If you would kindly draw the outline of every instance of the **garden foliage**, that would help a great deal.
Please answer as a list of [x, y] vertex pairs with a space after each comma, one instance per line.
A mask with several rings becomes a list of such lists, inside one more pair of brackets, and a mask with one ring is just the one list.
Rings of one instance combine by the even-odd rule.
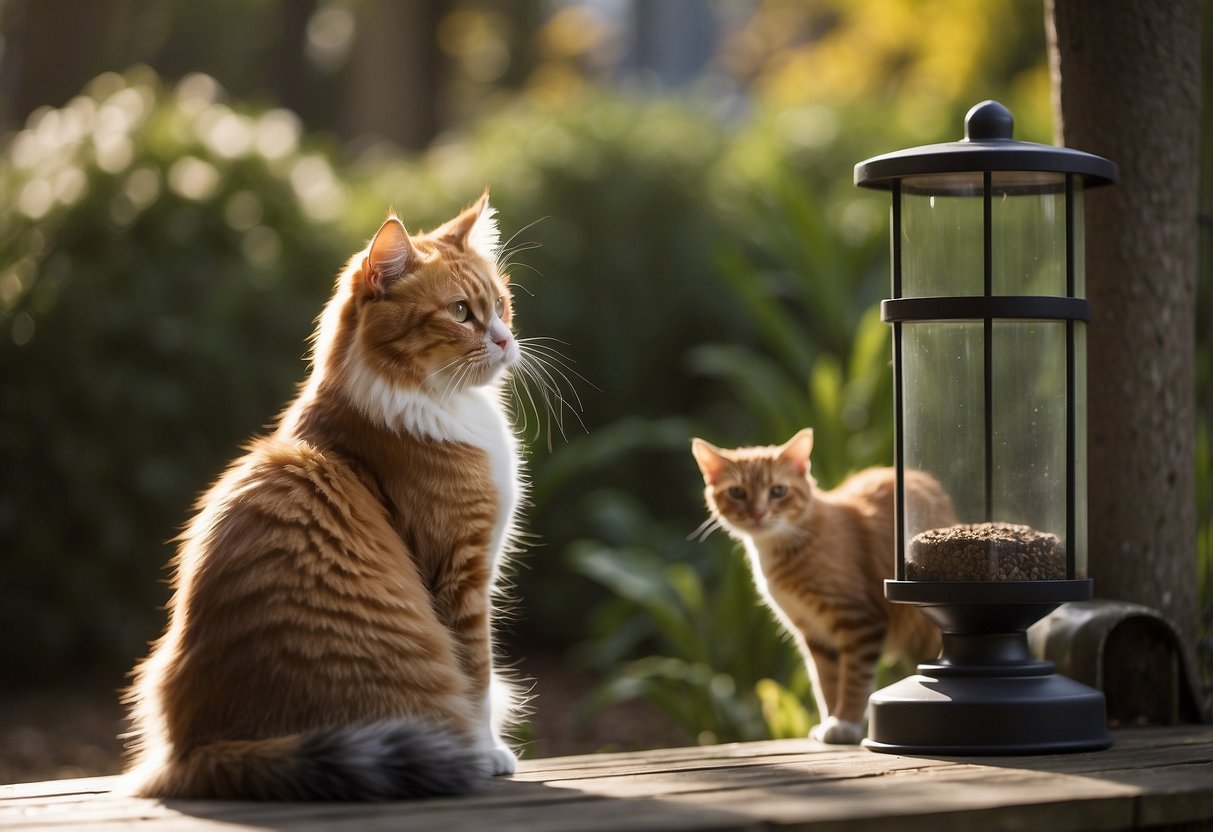
[[756, 597], [743, 556], [721, 533], [702, 541], [686, 539], [704, 518], [701, 481], [688, 449], [694, 434], [721, 445], [781, 442], [805, 425], [815, 427], [814, 474], [828, 488], [859, 467], [891, 462], [889, 336], [874, 307], [887, 292], [887, 200], [851, 186], [851, 165], [868, 154], [944, 136], [892, 136], [879, 108], [790, 105], [730, 128], [678, 105], [595, 95], [556, 111], [523, 99], [413, 159], [376, 151], [344, 161], [286, 111], [249, 109], [229, 100], [211, 79], [196, 74], [171, 87], [145, 71], [101, 76], [64, 108], [40, 110], [0, 153], [0, 630], [0, 664], [6, 676], [128, 667], [162, 627], [171, 541], [194, 499], [251, 435], [269, 425], [306, 371], [307, 336], [338, 271], [393, 206], [410, 229], [427, 228], [491, 187], [504, 233], [519, 250], [511, 259], [520, 335], [551, 337], [568, 361], [563, 400], [547, 413], [524, 406], [532, 496], [526, 523], [533, 536], [516, 569], [516, 616], [506, 629], [517, 650], [567, 648], [606, 678], [586, 710], [638, 695], [666, 708], [692, 739], [741, 739], [802, 734], [813, 717], [799, 660]]

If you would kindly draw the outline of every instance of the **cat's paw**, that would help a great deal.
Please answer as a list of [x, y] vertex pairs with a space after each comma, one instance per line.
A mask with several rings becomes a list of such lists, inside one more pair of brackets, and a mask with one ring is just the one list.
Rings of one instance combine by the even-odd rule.
[[503, 744], [496, 744], [488, 753], [489, 768], [492, 775], [497, 776], [514, 774], [517, 767], [517, 757], [510, 749]]
[[830, 744], [859, 744], [864, 737], [864, 730], [862, 724], [841, 720], [834, 716], [829, 716], [819, 724], [812, 727], [809, 734], [810, 739]]

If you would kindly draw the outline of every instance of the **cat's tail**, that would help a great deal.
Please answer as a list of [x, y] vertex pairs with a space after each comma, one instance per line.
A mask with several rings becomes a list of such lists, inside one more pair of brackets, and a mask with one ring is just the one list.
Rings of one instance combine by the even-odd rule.
[[274, 739], [213, 742], [162, 763], [141, 766], [131, 773], [128, 789], [139, 796], [167, 798], [326, 801], [396, 800], [470, 793], [483, 785], [491, 773], [488, 758], [460, 735], [443, 732], [427, 724], [409, 720], [391, 720], [358, 726], [334, 728]]

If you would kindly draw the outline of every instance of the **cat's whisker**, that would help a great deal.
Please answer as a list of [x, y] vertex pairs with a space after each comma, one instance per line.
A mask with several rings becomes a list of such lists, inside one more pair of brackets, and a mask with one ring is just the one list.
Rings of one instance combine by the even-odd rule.
[[722, 524], [716, 516], [710, 516], [686, 537], [688, 541], [694, 540], [701, 543], [714, 532], [723, 527]]
[[536, 295], [524, 285], [515, 281], [511, 278], [509, 281], [509, 285], [512, 290], [520, 290], [524, 292], [533, 299]]
[[[538, 387], [538, 391], [545, 406], [545, 413], [549, 439], [548, 440], [550, 449], [552, 419], [554, 414], [557, 427], [562, 437], [567, 439], [564, 432], [562, 412], [559, 406], [563, 401], [560, 391], [543, 378], [530, 356], [522, 355], [519, 364], [523, 377], [532, 380]], [[556, 401], [556, 406], [553, 405], [553, 397]]]
[[532, 359], [549, 371], [559, 375], [568, 387], [577, 403], [577, 412], [584, 412], [584, 407], [575, 386], [569, 378], [565, 371], [566, 370], [595, 389], [601, 392], [599, 388], [575, 370], [563, 365], [559, 357], [555, 357], [541, 353], [532, 353]]
[[545, 419], [548, 428], [546, 445], [550, 453], [552, 449], [551, 430], [550, 426], [551, 422], [550, 415], [551, 407], [544, 388], [540, 386], [540, 399], [544, 404], [543, 408], [539, 407], [528, 381], [533, 381], [526, 367], [520, 364], [519, 370], [522, 381], [522, 388], [526, 395], [535, 414], [535, 431], [531, 441], [538, 440], [544, 431]]
[[[538, 439], [541, 426], [539, 419], [539, 409], [535, 404], [535, 400], [523, 382], [520, 382], [516, 376], [510, 376], [509, 383], [513, 384], [514, 399], [518, 400], [518, 409], [522, 411], [523, 422], [518, 429], [519, 437], [526, 437], [530, 431], [531, 412], [535, 413], [535, 434], [533, 439]], [[523, 395], [530, 400], [530, 409], [526, 408], [526, 403], [523, 399]]]
[[525, 241], [511, 248], [503, 249], [501, 253], [501, 267], [506, 267], [512, 262], [511, 258], [521, 253], [542, 247], [542, 244], [536, 241]]
[[[521, 344], [524, 350], [538, 359], [543, 360], [555, 369], [560, 368], [575, 376], [581, 381], [588, 384], [596, 390], [601, 392], [600, 388], [573, 367], [576, 362], [549, 345], [536, 343], [540, 338], [523, 339]], [[571, 389], [573, 386], [567, 376], [562, 374]]]
[[600, 388], [579, 372], [572, 366], [576, 361], [568, 357], [549, 345], [536, 343], [540, 341], [553, 341], [563, 344], [567, 343], [559, 339], [540, 336], [522, 339], [518, 342], [528, 351], [543, 357], [556, 364], [596, 390], [602, 392]]
[[567, 442], [564, 417], [566, 409], [573, 414], [583, 431], [587, 429], [580, 415], [585, 409], [574, 378], [585, 382], [595, 389], [600, 389], [571, 367], [572, 361], [546, 342], [566, 343], [555, 338], [533, 337], [516, 339], [521, 349], [514, 376], [517, 382], [513, 387], [513, 392], [524, 412], [528, 403], [538, 419], [534, 438], [538, 438], [546, 428], [549, 451], [554, 427]]
[[457, 356], [457, 357], [437, 368], [428, 374], [422, 381], [422, 386], [426, 386], [430, 380], [452, 366], [466, 359], [465, 356]]
[[[542, 427], [540, 410], [529, 388], [523, 379], [521, 384], [521, 388], [529, 401], [536, 418], [536, 425], [534, 439], [539, 437]], [[529, 417], [527, 415], [526, 404], [518, 394], [517, 376], [511, 375], [511, 382], [515, 384], [514, 389], [514, 393], [518, 400], [523, 414], [524, 421], [521, 433], [526, 436], [526, 427], [529, 421]], [[522, 367], [519, 366], [519, 374], [525, 378], [525, 374]], [[549, 440], [549, 450], [551, 449]]]
[[[456, 367], [445, 374], [445, 384], [437, 398], [442, 402], [446, 401], [448, 395], [463, 365], [464, 357], [461, 357], [450, 363], [458, 365]], [[445, 367], [451, 367], [448, 363]]]
[[[504, 255], [510, 251], [510, 247], [518, 236], [541, 222], [549, 218], [548, 214], [530, 222], [516, 230], [500, 247], [500, 252]], [[532, 247], [537, 247], [542, 244], [536, 242]]]
[[[565, 406], [580, 420], [579, 413], [585, 411], [579, 396], [569, 380], [560, 370], [549, 366], [536, 356], [530, 356], [529, 360], [537, 373], [544, 379], [548, 388], [557, 400], [557, 404]], [[557, 380], [553, 375], [553, 371], [560, 376], [569, 387], [577, 406], [573, 407], [564, 396]], [[557, 414], [563, 414], [563, 408], [556, 408]], [[563, 419], [558, 415], [562, 424]]]
[[[537, 275], [541, 277], [543, 276], [542, 272], [532, 265], [520, 262], [509, 261], [503, 263], [498, 266], [499, 273], [504, 273], [509, 269], [517, 267], [525, 268]], [[511, 279], [510, 286], [512, 287], [517, 285]], [[524, 289], [529, 294], [534, 298], [534, 294], [529, 291]]]
[[[546, 382], [548, 388], [557, 400], [557, 404], [568, 408], [585, 430], [585, 426], [579, 415], [584, 409], [580, 396], [566, 375], [557, 368], [549, 365], [540, 357], [531, 354], [528, 358], [531, 365], [535, 370]], [[564, 395], [557, 379], [553, 376], [552, 371], [559, 375], [571, 392], [577, 404], [576, 409], [572, 406]], [[556, 411], [563, 431], [562, 407], [556, 407]]]
[[551, 336], [531, 336], [519, 340], [523, 342], [530, 344], [541, 341], [553, 341], [569, 347], [570, 343], [562, 339]]
[[463, 384], [473, 367], [473, 362], [465, 356], [462, 363], [457, 371], [451, 374], [451, 377], [439, 400], [444, 403], [461, 390], [463, 389]]
[[550, 447], [553, 422], [563, 439], [567, 440], [564, 424], [563, 409], [568, 406], [563, 394], [555, 380], [532, 356], [526, 356], [522, 363], [525, 369], [524, 375], [532, 380], [537, 387], [545, 406], [544, 417], [548, 435], [548, 442]]

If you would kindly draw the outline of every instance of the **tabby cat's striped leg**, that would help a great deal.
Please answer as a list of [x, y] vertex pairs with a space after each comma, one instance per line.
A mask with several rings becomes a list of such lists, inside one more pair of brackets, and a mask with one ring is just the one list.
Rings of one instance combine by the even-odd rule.
[[838, 701], [839, 669], [839, 655], [837, 649], [818, 642], [811, 642], [806, 645], [810, 661], [810, 668], [813, 684], [817, 707], [822, 721], [836, 712]]
[[515, 771], [517, 758], [501, 739], [494, 727], [491, 622], [487, 566], [468, 549], [464, 558], [452, 558], [453, 573], [435, 587], [437, 607], [457, 645], [459, 661], [466, 678], [468, 697], [479, 713], [475, 730], [477, 743], [489, 757], [494, 774], [509, 774]]
[[828, 743], [841, 744], [854, 744], [863, 740], [865, 714], [874, 679], [876, 665], [881, 654], [885, 632], [883, 625], [870, 624], [870, 626], [838, 631], [837, 635], [839, 647], [838, 656], [839, 681], [837, 706], [828, 718], [813, 729], [810, 736]]

